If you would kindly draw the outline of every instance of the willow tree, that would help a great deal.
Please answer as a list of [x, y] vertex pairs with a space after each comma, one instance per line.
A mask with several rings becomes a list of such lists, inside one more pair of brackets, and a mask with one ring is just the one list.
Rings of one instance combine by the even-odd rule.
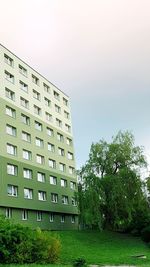
[[99, 226], [100, 228], [105, 227], [113, 229], [126, 230], [124, 229], [134, 228], [134, 224], [138, 223], [134, 220], [138, 220], [137, 212], [143, 211], [149, 215], [149, 211], [147, 199], [143, 189], [145, 185], [140, 178], [140, 170], [147, 166], [143, 151], [143, 147], [135, 146], [134, 137], [131, 133], [127, 131], [123, 133], [120, 131], [116, 136], [112, 138], [112, 142], [108, 144], [105, 140], [101, 140], [97, 143], [91, 145], [89, 159], [79, 172], [82, 181], [79, 186], [79, 192], [78, 197], [81, 223], [90, 227], [95, 227]]

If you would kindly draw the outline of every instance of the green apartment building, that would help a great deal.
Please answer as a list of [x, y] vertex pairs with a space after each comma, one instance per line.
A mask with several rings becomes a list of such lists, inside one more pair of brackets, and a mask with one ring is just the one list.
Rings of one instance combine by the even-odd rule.
[[0, 213], [5, 215], [7, 218], [11, 218], [16, 222], [31, 226], [34, 228], [39, 227], [42, 229], [57, 230], [78, 229], [78, 211], [74, 193], [77, 189], [77, 183], [76, 179], [71, 119], [70, 110], [70, 104], [68, 96], [61, 91], [49, 81], [3, 46], [0, 44], [0, 145]]

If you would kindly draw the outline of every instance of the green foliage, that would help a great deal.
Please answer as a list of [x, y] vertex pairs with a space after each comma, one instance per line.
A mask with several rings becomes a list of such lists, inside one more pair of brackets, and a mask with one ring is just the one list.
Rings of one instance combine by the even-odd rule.
[[59, 238], [55, 235], [51, 236], [50, 233], [46, 232], [43, 232], [39, 229], [38, 229], [35, 234], [35, 236], [33, 244], [33, 255], [32, 255], [35, 260], [34, 262], [41, 263], [56, 263], [59, 257], [61, 246]]
[[57, 261], [59, 257], [60, 249], [60, 243], [59, 239], [55, 236], [51, 236], [50, 233], [42, 232], [39, 230], [34, 231], [28, 227], [24, 227], [18, 224], [13, 224], [7, 219], [0, 217], [0, 263], [21, 263], [19, 264], [36, 262], [41, 263], [53, 263]]
[[[134, 145], [134, 138], [132, 134], [128, 132], [124, 133], [120, 132], [113, 138], [111, 144], [101, 139], [99, 143], [92, 144], [88, 160], [79, 173], [82, 181], [79, 185], [78, 202], [80, 213], [80, 222], [81, 226], [87, 226], [90, 228], [94, 228], [99, 227], [100, 229], [104, 228], [122, 231], [131, 231], [135, 230], [139, 233], [146, 223], [150, 222], [150, 214], [147, 196], [145, 193], [145, 183], [141, 181], [139, 174], [139, 169], [147, 166], [145, 158], [143, 154], [143, 148]], [[141, 218], [137, 215], [141, 213]]]
[[83, 258], [78, 258], [73, 261], [73, 266], [75, 267], [79, 267], [86, 266], [86, 260], [82, 257]]
[[145, 227], [142, 231], [141, 236], [143, 241], [147, 243], [150, 243], [150, 226]]

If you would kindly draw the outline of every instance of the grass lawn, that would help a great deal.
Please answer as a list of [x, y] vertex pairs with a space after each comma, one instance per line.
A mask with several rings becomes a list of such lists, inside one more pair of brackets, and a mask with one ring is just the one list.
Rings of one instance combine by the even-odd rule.
[[[62, 245], [61, 257], [59, 265], [46, 265], [48, 267], [71, 267], [73, 260], [79, 257], [85, 257], [87, 264], [98, 264], [101, 266], [108, 264], [109, 265], [132, 265], [146, 267], [150, 267], [150, 249], [138, 238], [123, 234], [116, 233], [105, 231], [101, 232], [97, 231], [62, 231], [57, 233], [60, 237]], [[31, 265], [17, 265], [17, 267], [41, 267], [46, 266], [44, 265], [33, 264]], [[148, 257], [145, 259], [138, 259], [131, 257], [134, 255], [138, 255], [143, 254]], [[0, 267], [16, 267], [16, 265], [0, 265]]]
[[[88, 264], [96, 264], [103, 265], [108, 264], [113, 265], [126, 264], [146, 267], [150, 267], [150, 249], [138, 238], [123, 234], [116, 233], [105, 231], [101, 232], [97, 231], [84, 231], [78, 232], [74, 231], [67, 231], [65, 232], [59, 232], [62, 244], [61, 262], [65, 264], [70, 264], [73, 259], [80, 257], [84, 257]], [[132, 255], [137, 255], [139, 254], [143, 254], [147, 256], [147, 259], [137, 259], [132, 257]]]

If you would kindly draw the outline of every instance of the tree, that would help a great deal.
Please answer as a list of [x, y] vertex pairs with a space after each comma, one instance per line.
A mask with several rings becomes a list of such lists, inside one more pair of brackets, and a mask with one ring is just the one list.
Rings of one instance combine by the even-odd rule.
[[143, 152], [143, 147], [135, 146], [134, 141], [134, 137], [131, 133], [127, 131], [123, 133], [120, 131], [116, 136], [112, 138], [112, 142], [108, 143], [104, 140], [92, 145], [90, 150], [89, 159], [80, 171], [80, 175], [82, 178], [82, 182], [79, 187], [78, 199], [80, 212], [80, 217], [81, 223], [90, 227], [99, 226], [100, 228], [105, 227], [117, 230], [124, 230], [134, 228], [133, 219], [137, 223], [137, 211], [143, 210], [149, 215], [149, 209], [147, 199], [143, 189], [145, 185], [141, 180], [139, 175], [140, 169], [146, 167], [147, 165]]

